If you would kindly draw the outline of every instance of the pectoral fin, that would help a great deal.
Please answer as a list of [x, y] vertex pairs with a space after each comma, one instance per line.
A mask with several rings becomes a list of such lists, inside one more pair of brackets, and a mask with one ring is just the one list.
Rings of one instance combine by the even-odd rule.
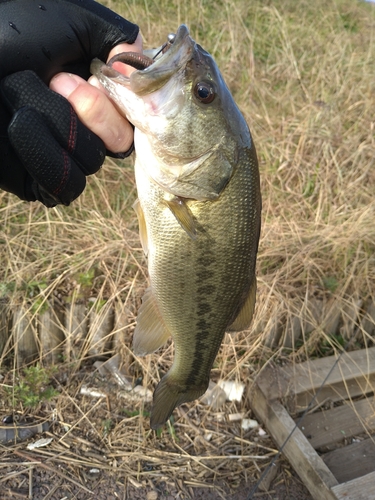
[[133, 350], [136, 355], [142, 356], [154, 352], [166, 342], [170, 336], [170, 332], [165, 325], [154, 296], [150, 287], [145, 292], [142, 299], [142, 303], [137, 316], [137, 324], [134, 332], [133, 341]]
[[196, 224], [194, 220], [193, 216], [189, 208], [184, 199], [176, 196], [170, 200], [164, 200], [166, 204], [173, 214], [181, 226], [186, 232], [193, 241], [196, 237]]
[[255, 306], [256, 296], [256, 280], [255, 277], [251, 285], [249, 293], [244, 304], [241, 309], [239, 313], [233, 322], [227, 329], [228, 332], [235, 332], [244, 330], [248, 328], [251, 322], [253, 315]]
[[146, 223], [144, 214], [138, 198], [137, 198], [132, 207], [135, 211], [138, 219], [140, 240], [143, 250], [146, 256], [148, 255], [148, 240]]

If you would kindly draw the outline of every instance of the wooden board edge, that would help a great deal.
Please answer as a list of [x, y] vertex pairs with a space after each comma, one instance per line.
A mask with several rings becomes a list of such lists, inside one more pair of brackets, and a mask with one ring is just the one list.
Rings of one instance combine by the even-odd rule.
[[[374, 436], [370, 436], [361, 441], [352, 443], [341, 448], [337, 448], [321, 456], [321, 458], [335, 476], [340, 484], [345, 483], [375, 472], [375, 451]], [[372, 488], [375, 490], [375, 480]]]
[[332, 491], [336, 496], [337, 500], [375, 500], [375, 472], [373, 472], [363, 476], [341, 484], [332, 487]]
[[[302, 433], [300, 429], [296, 428], [282, 451], [289, 461], [315, 500], [338, 500], [331, 488], [338, 484], [337, 480], [310, 444]], [[292, 431], [295, 427], [295, 423], [286, 410], [277, 400], [270, 400], [255, 380], [249, 395], [250, 405], [255, 415], [265, 426], [279, 447], [281, 447]]]
[[365, 432], [371, 434], [375, 433], [375, 396], [370, 396], [366, 398], [356, 401], [351, 400], [345, 401], [343, 405], [322, 410], [306, 415], [301, 426], [301, 430], [313, 448], [320, 451], [327, 447], [331, 447], [351, 438]]
[[[344, 352], [339, 359], [339, 354], [313, 360], [308, 360], [303, 363], [285, 366], [278, 369], [280, 377], [293, 382], [290, 392], [296, 395], [307, 392], [314, 393], [319, 389], [328, 374], [330, 374], [325, 385], [334, 387], [337, 384], [342, 384], [343, 380], [347, 383], [351, 380], [362, 381], [365, 387], [370, 375], [375, 373], [375, 347], [348, 352]], [[374, 387], [367, 387], [367, 392], [372, 392]]]
[[321, 385], [334, 366], [333, 370], [327, 380], [323, 389], [319, 393], [319, 397], [315, 400], [315, 404], [320, 404], [323, 400], [330, 399], [335, 401], [373, 392], [375, 383], [375, 347], [345, 353], [335, 367], [337, 356], [331, 356], [288, 366], [277, 366], [271, 362], [264, 366], [257, 378], [257, 383], [264, 394], [271, 400], [282, 400], [290, 414], [296, 414], [304, 410], [311, 401], [316, 393], [320, 390]]

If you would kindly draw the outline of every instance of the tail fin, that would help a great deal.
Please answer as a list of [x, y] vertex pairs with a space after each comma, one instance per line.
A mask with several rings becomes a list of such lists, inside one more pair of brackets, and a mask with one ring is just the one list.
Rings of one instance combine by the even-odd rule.
[[209, 381], [201, 386], [188, 387], [188, 386], [176, 383], [172, 379], [172, 378], [168, 372], [158, 384], [154, 392], [153, 401], [153, 405], [151, 413], [150, 423], [151, 429], [156, 429], [165, 424], [176, 407], [184, 403], [192, 401], [200, 397], [207, 389]]

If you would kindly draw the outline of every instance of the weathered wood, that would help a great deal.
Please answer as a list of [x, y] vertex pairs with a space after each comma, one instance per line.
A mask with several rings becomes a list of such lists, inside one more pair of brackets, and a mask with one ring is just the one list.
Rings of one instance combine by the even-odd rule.
[[304, 417], [301, 429], [303, 433], [308, 439], [309, 443], [317, 450], [329, 447], [334, 444], [340, 443], [344, 440], [363, 433], [375, 431], [375, 401], [374, 396], [354, 402], [348, 401], [343, 405], [327, 410], [319, 411]]
[[129, 330], [130, 319], [129, 318], [130, 314], [126, 303], [116, 302], [114, 312], [114, 336], [113, 340], [115, 348], [121, 348], [124, 344], [126, 340], [130, 337]]
[[259, 482], [258, 487], [259, 490], [264, 492], [268, 492], [271, 488], [272, 483], [276, 477], [279, 472], [280, 468], [280, 465], [277, 461], [268, 471], [262, 480]]
[[66, 360], [70, 361], [73, 359], [80, 359], [85, 340], [87, 336], [88, 326], [88, 318], [87, 309], [85, 304], [77, 303], [66, 304], [65, 323], [64, 321], [66, 339], [64, 349]]
[[302, 335], [307, 336], [318, 327], [328, 335], [333, 335], [337, 333], [341, 317], [341, 313], [339, 305], [336, 300], [330, 299], [328, 302], [318, 298], [312, 297], [302, 304], [300, 314], [296, 316], [291, 316], [287, 318], [286, 326], [283, 338], [283, 347], [290, 348], [294, 348], [296, 342]]
[[284, 447], [283, 452], [297, 472], [312, 495], [315, 499], [330, 500], [336, 500], [336, 497], [331, 490], [331, 487], [338, 484], [337, 480], [298, 428], [295, 429], [295, 423], [281, 403], [275, 399], [269, 399], [268, 394], [263, 391], [265, 384], [259, 384], [256, 379], [253, 385], [250, 395], [250, 399], [251, 407], [258, 419], [262, 421], [279, 447], [283, 445], [289, 435], [294, 430], [290, 438]]
[[51, 306], [48, 309], [38, 316], [38, 326], [40, 342], [40, 355], [46, 363], [55, 363], [61, 354], [62, 350], [62, 344], [65, 339], [62, 322], [62, 312]]
[[268, 333], [264, 340], [264, 345], [269, 348], [273, 348], [279, 344], [280, 339], [282, 336], [284, 326], [283, 325], [284, 318], [277, 312], [277, 308], [274, 308], [270, 315], [270, 327], [266, 326], [265, 329]]
[[35, 359], [38, 354], [38, 345], [37, 332], [34, 318], [26, 306], [21, 305], [21, 306], [15, 308], [13, 315], [13, 327], [12, 331], [14, 346], [16, 363], [17, 367], [21, 367]]
[[317, 328], [317, 327], [321, 325], [323, 316], [324, 304], [323, 300], [312, 297], [304, 306], [303, 317], [304, 319], [302, 329], [305, 335], [307, 335]]
[[281, 367], [271, 362], [264, 366], [262, 370], [259, 374], [256, 379], [256, 384], [261, 390], [265, 397], [270, 401], [277, 400], [275, 399], [281, 400], [285, 394], [289, 392], [290, 379], [289, 381], [285, 378], [285, 374], [281, 371]]
[[114, 314], [112, 304], [106, 303], [99, 310], [94, 302], [90, 310], [89, 317], [90, 323], [87, 343], [88, 341], [89, 353], [91, 355], [99, 355], [105, 353], [111, 348], [112, 342], [112, 336], [110, 335], [113, 330]]
[[11, 330], [11, 318], [9, 301], [6, 299], [0, 299], [0, 358], [7, 353], [3, 352], [9, 341]]
[[[270, 364], [264, 368], [255, 381], [250, 392], [250, 405], [257, 418], [265, 425], [274, 440], [288, 459], [310, 492], [314, 499], [321, 500], [344, 499], [349, 500], [375, 500], [375, 441], [374, 436], [358, 442], [329, 451], [320, 457], [312, 445], [317, 448], [331, 446], [336, 443], [346, 444], [344, 440], [356, 435], [373, 433], [375, 426], [375, 398], [372, 394], [365, 399], [345, 402], [342, 406], [326, 410], [317, 410], [314, 414], [306, 415], [302, 421], [303, 433], [297, 428], [288, 411], [281, 401], [285, 401], [295, 411], [297, 407], [295, 401], [303, 395], [305, 407], [310, 401], [312, 395], [318, 391], [337, 358], [333, 357], [311, 361], [296, 365], [283, 367]], [[373, 393], [375, 385], [375, 348], [346, 353], [342, 356], [326, 382], [329, 386], [329, 390], [326, 394], [330, 400], [348, 399], [348, 395]], [[319, 396], [318, 401], [324, 399]]]
[[[264, 380], [264, 389], [270, 399], [282, 398], [290, 414], [295, 414], [307, 408], [313, 397], [317, 393], [334, 364], [336, 360], [335, 355], [298, 364], [282, 367], [273, 372], [269, 366], [261, 373], [259, 383]], [[355, 351], [343, 354], [316, 398], [313, 404], [322, 404], [325, 400], [338, 401], [373, 392], [375, 388], [375, 347], [360, 351]], [[272, 384], [266, 383], [269, 378], [273, 380]]]
[[331, 298], [325, 305], [323, 311], [322, 330], [328, 335], [335, 335], [338, 331], [339, 326], [341, 318], [341, 308], [339, 303], [337, 299]]
[[370, 337], [374, 336], [375, 330], [375, 302], [371, 302], [367, 305], [365, 313], [362, 319], [361, 323], [363, 331]]
[[302, 319], [298, 316], [294, 316], [289, 318], [288, 318], [283, 338], [282, 344], [284, 348], [288, 348], [293, 349], [296, 347], [296, 343], [300, 338], [302, 334]]
[[333, 487], [332, 490], [338, 500], [375, 500], [375, 473], [371, 473], [361, 477]]
[[358, 324], [359, 314], [360, 314], [360, 310], [363, 304], [363, 300], [359, 299], [359, 300], [352, 299], [352, 303], [347, 303], [344, 307], [342, 313], [343, 324], [340, 330], [343, 337], [347, 340], [351, 339]]
[[[375, 438], [367, 438], [360, 442], [353, 443], [347, 446], [335, 450], [322, 455], [323, 460], [329, 468], [340, 484], [354, 479], [375, 471], [375, 444], [373, 440]], [[375, 481], [372, 488], [375, 490]]]

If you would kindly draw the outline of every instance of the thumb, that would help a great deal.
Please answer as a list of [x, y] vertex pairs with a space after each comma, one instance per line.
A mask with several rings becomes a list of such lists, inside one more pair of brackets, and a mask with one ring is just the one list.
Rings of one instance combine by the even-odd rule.
[[101, 138], [107, 149], [115, 153], [127, 151], [131, 147], [133, 140], [133, 129], [129, 123], [117, 110], [105, 93], [78, 76], [68, 73], [59, 73], [50, 81], [50, 88], [67, 99], [73, 107], [81, 122], [94, 133]]

